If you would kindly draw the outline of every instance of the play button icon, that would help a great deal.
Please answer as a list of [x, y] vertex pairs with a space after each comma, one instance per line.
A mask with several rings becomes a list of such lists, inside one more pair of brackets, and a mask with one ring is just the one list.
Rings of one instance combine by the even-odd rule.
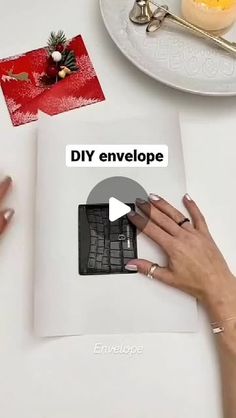
[[113, 197], [112, 196], [109, 200], [109, 218], [110, 222], [113, 222], [127, 214], [131, 211], [131, 207], [125, 204], [119, 200]]
[[[136, 198], [139, 198], [148, 201], [148, 195], [146, 191], [143, 186], [133, 179], [131, 178], [120, 176], [115, 176], [106, 178], [98, 182], [90, 191], [87, 198], [86, 203], [88, 205], [94, 205], [105, 204], [107, 207], [107, 216], [112, 227], [116, 227], [115, 223], [119, 224], [119, 219], [120, 219], [135, 209]], [[146, 212], [145, 219], [147, 223], [149, 217]], [[101, 234], [101, 238], [103, 237]], [[93, 229], [93, 222], [92, 227]], [[78, 190], [79, 193], [79, 187]]]

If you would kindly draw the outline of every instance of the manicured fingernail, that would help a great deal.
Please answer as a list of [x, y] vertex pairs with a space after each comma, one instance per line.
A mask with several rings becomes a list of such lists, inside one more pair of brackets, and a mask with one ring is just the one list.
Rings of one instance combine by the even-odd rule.
[[147, 203], [144, 199], [140, 198], [137, 198], [136, 201], [138, 204], [143, 204]]
[[192, 199], [189, 194], [185, 194], [185, 198], [189, 201], [193, 200]]
[[4, 211], [3, 216], [6, 222], [9, 222], [14, 215], [15, 211], [12, 209], [8, 209]]
[[2, 183], [7, 183], [7, 182], [11, 183], [12, 182], [12, 178], [10, 176], [6, 176], [2, 181]]
[[126, 270], [131, 271], [138, 271], [138, 269], [136, 265], [129, 264], [128, 263], [125, 267]]
[[136, 212], [134, 211], [132, 211], [128, 213], [128, 216], [132, 217], [136, 216]]
[[150, 195], [149, 193], [149, 199], [153, 201], [157, 201], [161, 199], [161, 197], [155, 194], [151, 193]]

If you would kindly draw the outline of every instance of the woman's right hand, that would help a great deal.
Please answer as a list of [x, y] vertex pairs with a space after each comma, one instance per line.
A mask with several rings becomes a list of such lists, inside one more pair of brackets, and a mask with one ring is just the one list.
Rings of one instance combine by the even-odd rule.
[[[10, 208], [0, 209], [0, 234], [1, 236], [10, 222], [14, 214], [14, 210]], [[11, 177], [5, 177], [5, 178], [0, 184], [0, 204], [2, 207], [3, 201], [4, 199], [11, 186], [12, 182], [12, 181]]]
[[[144, 215], [144, 217], [135, 212], [128, 214], [129, 219], [140, 230], [147, 235], [156, 243], [162, 247], [168, 256], [168, 265], [164, 268], [157, 267], [154, 272], [153, 277], [194, 296], [204, 304], [208, 311], [212, 320], [217, 320], [234, 315], [236, 315], [236, 282], [225, 261], [221, 253], [217, 247], [210, 234], [205, 220], [195, 202], [191, 199], [189, 195], [185, 195], [184, 199], [184, 203], [191, 217], [193, 222], [184, 222], [185, 216], [163, 199], [156, 195], [151, 194], [148, 201], [137, 199], [137, 205]], [[155, 261], [139, 260], [131, 260], [126, 267], [129, 270], [136, 270], [147, 276]]]

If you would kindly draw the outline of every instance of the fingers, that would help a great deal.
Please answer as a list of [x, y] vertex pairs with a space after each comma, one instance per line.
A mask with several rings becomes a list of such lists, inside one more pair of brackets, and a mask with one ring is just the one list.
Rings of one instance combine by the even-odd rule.
[[138, 198], [136, 202], [137, 207], [148, 217], [157, 225], [161, 227], [163, 230], [167, 232], [173, 236], [177, 236], [180, 230], [180, 228], [177, 223], [172, 220], [174, 219], [172, 219], [162, 212], [156, 207], [149, 202]]
[[186, 194], [183, 199], [183, 201], [191, 217], [195, 228], [200, 231], [204, 232], [208, 232], [208, 228], [204, 217], [203, 215], [196, 204], [188, 194]]
[[127, 215], [130, 221], [141, 231], [155, 242], [161, 246], [167, 253], [168, 255], [171, 250], [172, 246], [173, 237], [149, 220], [132, 211]]
[[0, 184], [0, 200], [1, 202], [7, 193], [12, 183], [12, 179], [10, 177], [6, 177]]
[[6, 209], [2, 211], [0, 211], [0, 235], [2, 235], [14, 215], [14, 210], [12, 209]]
[[[136, 260], [131, 260], [125, 267], [127, 271], [136, 271], [147, 276], [150, 270], [153, 265], [153, 263], [149, 261], [141, 259], [134, 259]], [[168, 268], [160, 267], [156, 268], [156, 269], [153, 274], [153, 278], [161, 281], [166, 284], [173, 286], [174, 280], [174, 278], [172, 273]]]
[[184, 229], [191, 231], [194, 229], [190, 222], [188, 222], [184, 223], [180, 228], [178, 224], [185, 219], [185, 217], [180, 211], [175, 208], [165, 200], [159, 196], [155, 194], [151, 193], [149, 196], [149, 198], [152, 204], [153, 205], [160, 211], [164, 214], [171, 219], [172, 219], [179, 229], [178, 228], [178, 232], [179, 232]]

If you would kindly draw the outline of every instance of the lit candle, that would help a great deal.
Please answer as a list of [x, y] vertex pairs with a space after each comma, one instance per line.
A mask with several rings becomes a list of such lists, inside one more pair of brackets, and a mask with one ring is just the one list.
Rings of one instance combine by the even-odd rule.
[[182, 13], [185, 19], [194, 24], [205, 30], [217, 33], [217, 34], [226, 32], [232, 25], [236, 19], [236, 0], [182, 0]]

